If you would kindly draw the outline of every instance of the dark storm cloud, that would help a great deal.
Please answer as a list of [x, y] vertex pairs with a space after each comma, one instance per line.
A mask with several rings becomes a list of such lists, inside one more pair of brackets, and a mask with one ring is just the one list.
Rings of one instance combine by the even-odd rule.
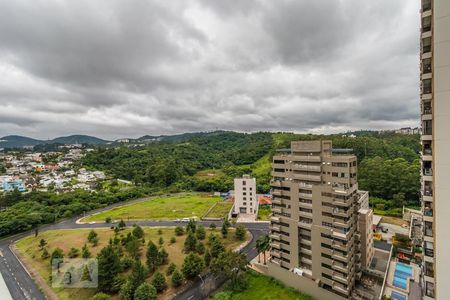
[[365, 128], [390, 128], [418, 125], [418, 4], [413, 1], [393, 0], [359, 0], [271, 1], [267, 0], [225, 1], [216, 0], [126, 1], [112, 0], [52, 1], [0, 0], [0, 129], [0, 135], [16, 133], [45, 138], [67, 133], [85, 133], [110, 138], [214, 129], [218, 128], [244, 131], [275, 130], [326, 132]]

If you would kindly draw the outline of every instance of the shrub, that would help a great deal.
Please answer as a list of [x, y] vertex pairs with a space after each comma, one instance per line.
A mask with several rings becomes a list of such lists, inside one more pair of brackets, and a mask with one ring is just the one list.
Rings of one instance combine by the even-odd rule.
[[158, 293], [163, 291], [167, 288], [167, 284], [164, 275], [160, 272], [156, 272], [152, 281], [152, 284], [155, 288]]
[[184, 234], [184, 230], [183, 227], [179, 226], [178, 225], [175, 229], [175, 235], [178, 236], [182, 236]]
[[206, 232], [204, 226], [200, 225], [199, 225], [196, 231], [196, 236], [198, 240], [204, 240], [206, 236]]
[[194, 253], [189, 253], [184, 259], [184, 261], [182, 267], [182, 272], [186, 278], [191, 279], [199, 275], [203, 269], [204, 267], [204, 263], [202, 258], [198, 255]]
[[156, 300], [157, 298], [157, 291], [155, 287], [154, 286], [147, 283], [142, 283], [136, 290], [134, 296], [134, 300]]
[[167, 271], [166, 275], [167, 274], [168, 275], [172, 275], [172, 274], [176, 269], [176, 265], [173, 263], [171, 263], [168, 268]]
[[75, 258], [79, 256], [79, 249], [75, 248], [72, 247], [69, 251], [68, 253], [68, 257], [71, 258]]
[[177, 270], [176, 269], [173, 273], [172, 278], [172, 283], [174, 287], [178, 287], [182, 285], [183, 281], [183, 275]]

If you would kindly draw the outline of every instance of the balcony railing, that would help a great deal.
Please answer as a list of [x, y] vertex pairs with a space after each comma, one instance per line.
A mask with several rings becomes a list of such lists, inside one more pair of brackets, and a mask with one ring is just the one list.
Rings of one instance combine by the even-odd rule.
[[432, 217], [433, 215], [433, 209], [431, 208], [424, 208], [424, 216]]
[[423, 135], [432, 135], [432, 128], [424, 128], [423, 131]]
[[423, 149], [423, 154], [426, 155], [432, 155], [432, 149], [428, 148], [424, 148], [426, 149]]
[[423, 53], [427, 53], [431, 52], [431, 45], [426, 45], [422, 46], [422, 53], [425, 54]]
[[425, 12], [431, 10], [431, 2], [427, 3], [426, 3], [422, 5], [422, 12]]

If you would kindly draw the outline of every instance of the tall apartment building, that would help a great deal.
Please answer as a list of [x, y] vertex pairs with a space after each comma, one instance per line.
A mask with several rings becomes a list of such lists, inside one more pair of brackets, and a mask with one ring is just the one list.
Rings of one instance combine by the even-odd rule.
[[258, 199], [256, 191], [256, 179], [251, 177], [248, 175], [243, 175], [243, 178], [234, 178], [234, 197], [235, 199], [233, 211], [236, 214], [251, 214], [256, 216], [258, 209]]
[[368, 206], [368, 192], [358, 191], [357, 176], [357, 158], [346, 150], [333, 150], [331, 141], [302, 141], [291, 143], [291, 149], [280, 150], [273, 158], [273, 165], [271, 186], [273, 195], [270, 233], [271, 249], [268, 266], [269, 274], [291, 286], [297, 287], [317, 299], [337, 299], [350, 297], [356, 280], [360, 276], [362, 271], [370, 262], [373, 255], [372, 214]]
[[450, 294], [450, 200], [450, 89], [450, 0], [422, 0], [421, 17], [421, 32], [420, 36], [421, 44], [421, 88], [422, 156], [422, 205], [424, 217], [424, 242], [423, 289], [424, 299], [447, 299]]

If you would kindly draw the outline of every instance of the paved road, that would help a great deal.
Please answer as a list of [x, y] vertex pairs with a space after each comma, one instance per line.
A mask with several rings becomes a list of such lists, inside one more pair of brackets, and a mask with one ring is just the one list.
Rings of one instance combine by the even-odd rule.
[[[15, 236], [0, 240], [0, 247], [3, 257], [0, 257], [0, 271], [11, 294], [14, 300], [45, 300], [44, 295], [40, 292], [39, 288], [31, 278], [9, 247], [12, 243], [28, 235], [34, 234], [34, 231], [29, 231]], [[222, 283], [219, 278], [213, 278], [209, 276], [204, 284], [199, 278], [193, 285], [193, 286], [184, 293], [175, 298], [179, 300], [184, 299], [197, 300], [204, 299], [203, 291], [208, 284], [220, 286]], [[247, 255], [249, 260], [253, 259], [257, 254], [255, 247], [255, 241], [260, 236], [268, 233], [269, 225], [266, 223], [242, 223], [252, 233], [253, 237], [251, 243], [241, 250]], [[66, 220], [53, 224], [42, 226], [39, 231], [62, 229], [91, 228], [111, 227], [111, 224], [95, 223], [97, 224], [76, 224], [76, 220], [82, 216], [78, 216], [71, 219]], [[126, 224], [131, 225], [136, 224], [142, 226], [176, 226], [186, 224], [173, 221], [131, 221]], [[220, 227], [222, 222], [208, 222], [201, 221], [198, 223], [208, 226], [213, 223]], [[124, 205], [124, 203], [119, 203], [108, 207], [97, 210], [95, 212], [106, 210], [116, 206]]]

